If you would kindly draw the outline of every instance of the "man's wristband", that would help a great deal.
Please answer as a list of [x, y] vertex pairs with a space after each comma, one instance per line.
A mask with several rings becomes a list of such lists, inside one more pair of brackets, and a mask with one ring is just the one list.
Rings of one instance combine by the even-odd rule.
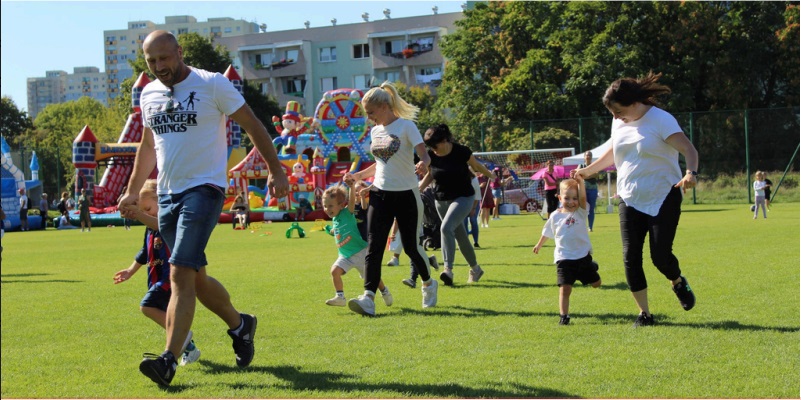
[[692, 170], [686, 170], [686, 174], [689, 174], [695, 177], [697, 177], [698, 173], [696, 171]]

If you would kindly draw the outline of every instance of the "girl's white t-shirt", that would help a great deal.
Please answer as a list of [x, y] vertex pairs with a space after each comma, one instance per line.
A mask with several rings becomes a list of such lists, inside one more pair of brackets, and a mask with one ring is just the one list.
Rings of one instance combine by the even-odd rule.
[[617, 119], [613, 121], [611, 135], [615, 166], [618, 172], [617, 185], [617, 193], [626, 204], [648, 215], [656, 216], [667, 195], [673, 187], [683, 178], [678, 161], [679, 152], [667, 143], [666, 139], [674, 134], [683, 132], [675, 118], [667, 112], [654, 106], [639, 119], [627, 123]]
[[376, 170], [373, 185], [379, 189], [389, 191], [404, 191], [418, 187], [418, 179], [415, 172], [414, 155], [414, 147], [423, 142], [423, 138], [413, 121], [399, 118], [387, 125], [376, 125], [371, 132], [371, 151], [376, 161]]
[[554, 256], [554, 264], [561, 260], [577, 260], [586, 256], [591, 253], [592, 248], [588, 232], [588, 225], [587, 223], [589, 212], [588, 208], [578, 208], [575, 212], [570, 212], [560, 209], [553, 213], [546, 222], [542, 230], [542, 235], [555, 240]]
[[753, 182], [753, 186], [755, 195], [755, 197], [759, 196], [764, 197], [765, 195], [766, 182], [764, 181], [758, 180]]
[[[173, 86], [171, 90], [157, 80], [151, 82], [142, 90], [141, 103], [143, 122], [153, 132], [157, 159], [159, 194], [175, 194], [197, 186], [210, 183], [225, 188], [227, 184], [227, 138], [226, 129], [227, 117], [245, 105], [244, 98], [229, 80], [221, 74], [193, 68], [187, 78]], [[167, 108], [172, 100], [172, 112]]]

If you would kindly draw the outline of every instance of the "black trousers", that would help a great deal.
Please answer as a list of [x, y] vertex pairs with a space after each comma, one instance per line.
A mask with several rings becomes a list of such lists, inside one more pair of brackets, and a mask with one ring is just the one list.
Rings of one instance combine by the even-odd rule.
[[679, 188], [673, 187], [666, 197], [656, 216], [651, 216], [625, 204], [622, 200], [619, 205], [619, 214], [626, 279], [630, 290], [636, 292], [647, 288], [647, 282], [643, 268], [643, 252], [645, 237], [649, 237], [650, 252], [651, 260], [656, 267], [667, 279], [674, 280], [680, 276], [681, 272], [678, 260], [673, 253], [672, 248], [681, 212], [682, 195]]
[[394, 220], [398, 220], [398, 226], [405, 254], [409, 257], [423, 281], [429, 280], [430, 276], [427, 262], [423, 248], [419, 244], [418, 239], [423, 213], [423, 206], [418, 189], [403, 191], [386, 191], [374, 188], [370, 191], [370, 200], [367, 213], [368, 246], [364, 282], [364, 289], [376, 293], [381, 277], [382, 259], [389, 234]]

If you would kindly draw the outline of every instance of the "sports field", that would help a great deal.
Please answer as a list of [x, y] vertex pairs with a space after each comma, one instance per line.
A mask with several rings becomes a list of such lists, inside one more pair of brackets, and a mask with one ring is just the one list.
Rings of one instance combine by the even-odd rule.
[[[747, 205], [692, 205], [685, 201], [674, 250], [698, 299], [694, 309], [685, 313], [669, 286], [645, 256], [651, 307], [657, 326], [633, 329], [637, 309], [624, 281], [617, 214], [599, 214], [591, 237], [604, 285], [599, 289], [576, 287], [571, 298], [571, 326], [558, 326], [558, 297], [550, 241], [538, 256], [530, 252], [544, 224], [538, 215], [508, 215], [480, 232], [478, 258], [486, 273], [478, 284], [467, 285], [467, 267], [458, 252], [454, 288], [440, 286], [438, 306], [423, 311], [420, 291], [399, 284], [409, 273], [407, 256], [401, 256], [401, 267], [383, 267], [384, 278], [396, 301], [388, 308], [377, 298], [377, 318], [367, 318], [323, 303], [334, 294], [328, 271], [337, 254], [333, 238], [305, 223], [306, 238], [285, 238], [286, 223], [253, 225], [254, 231], [233, 231], [229, 225], [218, 225], [207, 251], [210, 273], [226, 286], [239, 310], [257, 315], [256, 357], [248, 369], [237, 369], [225, 325], [200, 305], [192, 328], [202, 355], [199, 362], [179, 368], [170, 388], [160, 388], [137, 371], [142, 352], [162, 352], [165, 333], [139, 311], [138, 304], [146, 289], [144, 269], [127, 282], [114, 286], [112, 274], [129, 266], [142, 243], [143, 226], [132, 229], [97, 227], [89, 233], [56, 230], [7, 233], [2, 240], [2, 398], [529, 398], [533, 397], [628, 398], [799, 398], [799, 203], [775, 203], [766, 219], [753, 220]], [[347, 298], [362, 292], [357, 273], [344, 277]]]

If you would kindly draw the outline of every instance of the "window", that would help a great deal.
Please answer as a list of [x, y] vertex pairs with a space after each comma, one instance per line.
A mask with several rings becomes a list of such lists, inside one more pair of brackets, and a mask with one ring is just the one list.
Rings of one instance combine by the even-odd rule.
[[337, 87], [337, 79], [336, 77], [333, 77], [329, 78], [322, 78], [321, 81], [321, 89], [323, 93], [327, 91], [336, 89]]
[[364, 89], [369, 88], [371, 81], [371, 76], [369, 75], [356, 75], [353, 77], [354, 87], [356, 89]]
[[225, 27], [224, 30], [225, 33], [232, 33], [232, 28], [230, 27]]
[[400, 72], [396, 71], [394, 72], [389, 72], [385, 73], [385, 80], [391, 82], [396, 82], [400, 81]]
[[303, 98], [306, 84], [306, 80], [301, 77], [291, 77], [286, 80], [284, 84], [284, 94], [290, 95]]
[[418, 51], [424, 52], [433, 50], [434, 41], [434, 37], [432, 36], [427, 36], [429, 37], [425, 37], [419, 38], [413, 41], [413, 43], [418, 45], [419, 47]]
[[179, 36], [181, 34], [185, 34], [189, 33], [188, 28], [179, 28], [178, 31]]
[[120, 41], [124, 41], [127, 40], [127, 37], [123, 35], [120, 36]]
[[353, 45], [353, 58], [356, 59], [368, 58], [370, 57], [369, 46], [368, 44], [356, 44], [358, 45]]
[[336, 61], [336, 47], [325, 47], [319, 49], [319, 61], [322, 62], [332, 62]]
[[285, 58], [287, 62], [291, 62], [292, 63], [297, 62], [298, 58], [299, 52], [298, 50], [287, 50], [285, 53]]
[[270, 53], [266, 53], [256, 54], [255, 57], [255, 63], [258, 65], [265, 65], [269, 66], [273, 61], [274, 55], [271, 51]]
[[403, 40], [394, 40], [390, 41], [386, 41], [384, 44], [384, 55], [389, 55], [395, 53], [399, 53], [404, 48], [404, 44]]

